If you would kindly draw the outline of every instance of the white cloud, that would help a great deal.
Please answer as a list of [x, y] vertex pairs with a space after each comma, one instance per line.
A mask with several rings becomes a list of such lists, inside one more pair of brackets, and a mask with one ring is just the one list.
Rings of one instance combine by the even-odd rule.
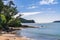
[[11, 1], [15, 1], [13, 0], [8, 0]]
[[6, 1], [15, 1], [13, 0], [3, 0]]
[[6, 5], [8, 4], [8, 1], [15, 1], [13, 0], [5, 0], [3, 1], [5, 6]]
[[26, 9], [32, 9], [37, 8], [37, 6], [30, 6]]
[[23, 15], [20, 17], [27, 17], [28, 16], [38, 14], [43, 12], [25, 12], [23, 13], [19, 13], [13, 17], [15, 17], [15, 18], [21, 14]]
[[42, 5], [47, 4], [45, 5], [53, 4], [57, 4], [59, 3], [55, 0], [43, 0], [39, 2], [41, 6]]
[[5, 6], [7, 3], [8, 5], [8, 1], [3, 1]]
[[24, 15], [22, 16], [26, 16], [33, 15], [41, 13], [42, 12], [27, 12], [25, 13], [19, 13]]

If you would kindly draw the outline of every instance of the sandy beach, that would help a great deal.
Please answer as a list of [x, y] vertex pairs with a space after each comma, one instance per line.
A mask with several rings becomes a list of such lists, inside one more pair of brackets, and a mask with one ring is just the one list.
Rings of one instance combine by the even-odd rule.
[[14, 34], [3, 34], [0, 36], [0, 40], [31, 40], [29, 38], [23, 37], [19, 37]]

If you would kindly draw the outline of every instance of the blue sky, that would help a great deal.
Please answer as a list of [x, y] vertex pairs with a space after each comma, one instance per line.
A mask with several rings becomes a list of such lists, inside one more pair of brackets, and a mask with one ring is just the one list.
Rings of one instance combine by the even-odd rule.
[[51, 22], [56, 20], [60, 20], [60, 0], [13, 0], [16, 5], [19, 12], [19, 14], [23, 14], [23, 16], [22, 17], [29, 20], [30, 19], [32, 19], [36, 21], [36, 23], [44, 23]]

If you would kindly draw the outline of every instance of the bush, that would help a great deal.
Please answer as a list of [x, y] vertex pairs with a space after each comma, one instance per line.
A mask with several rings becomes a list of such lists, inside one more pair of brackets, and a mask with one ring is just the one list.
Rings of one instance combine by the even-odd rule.
[[5, 15], [1, 14], [0, 15], [0, 24], [2, 24], [6, 23], [6, 19]]
[[4, 24], [6, 23], [6, 19], [4, 15], [2, 14], [0, 14], [0, 31], [2, 29]]
[[18, 20], [11, 19], [8, 24], [10, 27], [20, 27], [21, 25], [21, 24], [20, 20], [16, 19]]

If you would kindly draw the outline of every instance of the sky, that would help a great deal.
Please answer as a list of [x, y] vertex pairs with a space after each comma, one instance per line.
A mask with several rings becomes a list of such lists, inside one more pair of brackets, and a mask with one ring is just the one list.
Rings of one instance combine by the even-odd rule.
[[17, 6], [17, 9], [19, 12], [18, 16], [19, 14], [23, 14], [22, 18], [24, 18], [30, 20], [35, 20], [36, 23], [45, 23], [52, 22], [58, 20], [60, 20], [60, 0], [13, 0], [16, 6]]

